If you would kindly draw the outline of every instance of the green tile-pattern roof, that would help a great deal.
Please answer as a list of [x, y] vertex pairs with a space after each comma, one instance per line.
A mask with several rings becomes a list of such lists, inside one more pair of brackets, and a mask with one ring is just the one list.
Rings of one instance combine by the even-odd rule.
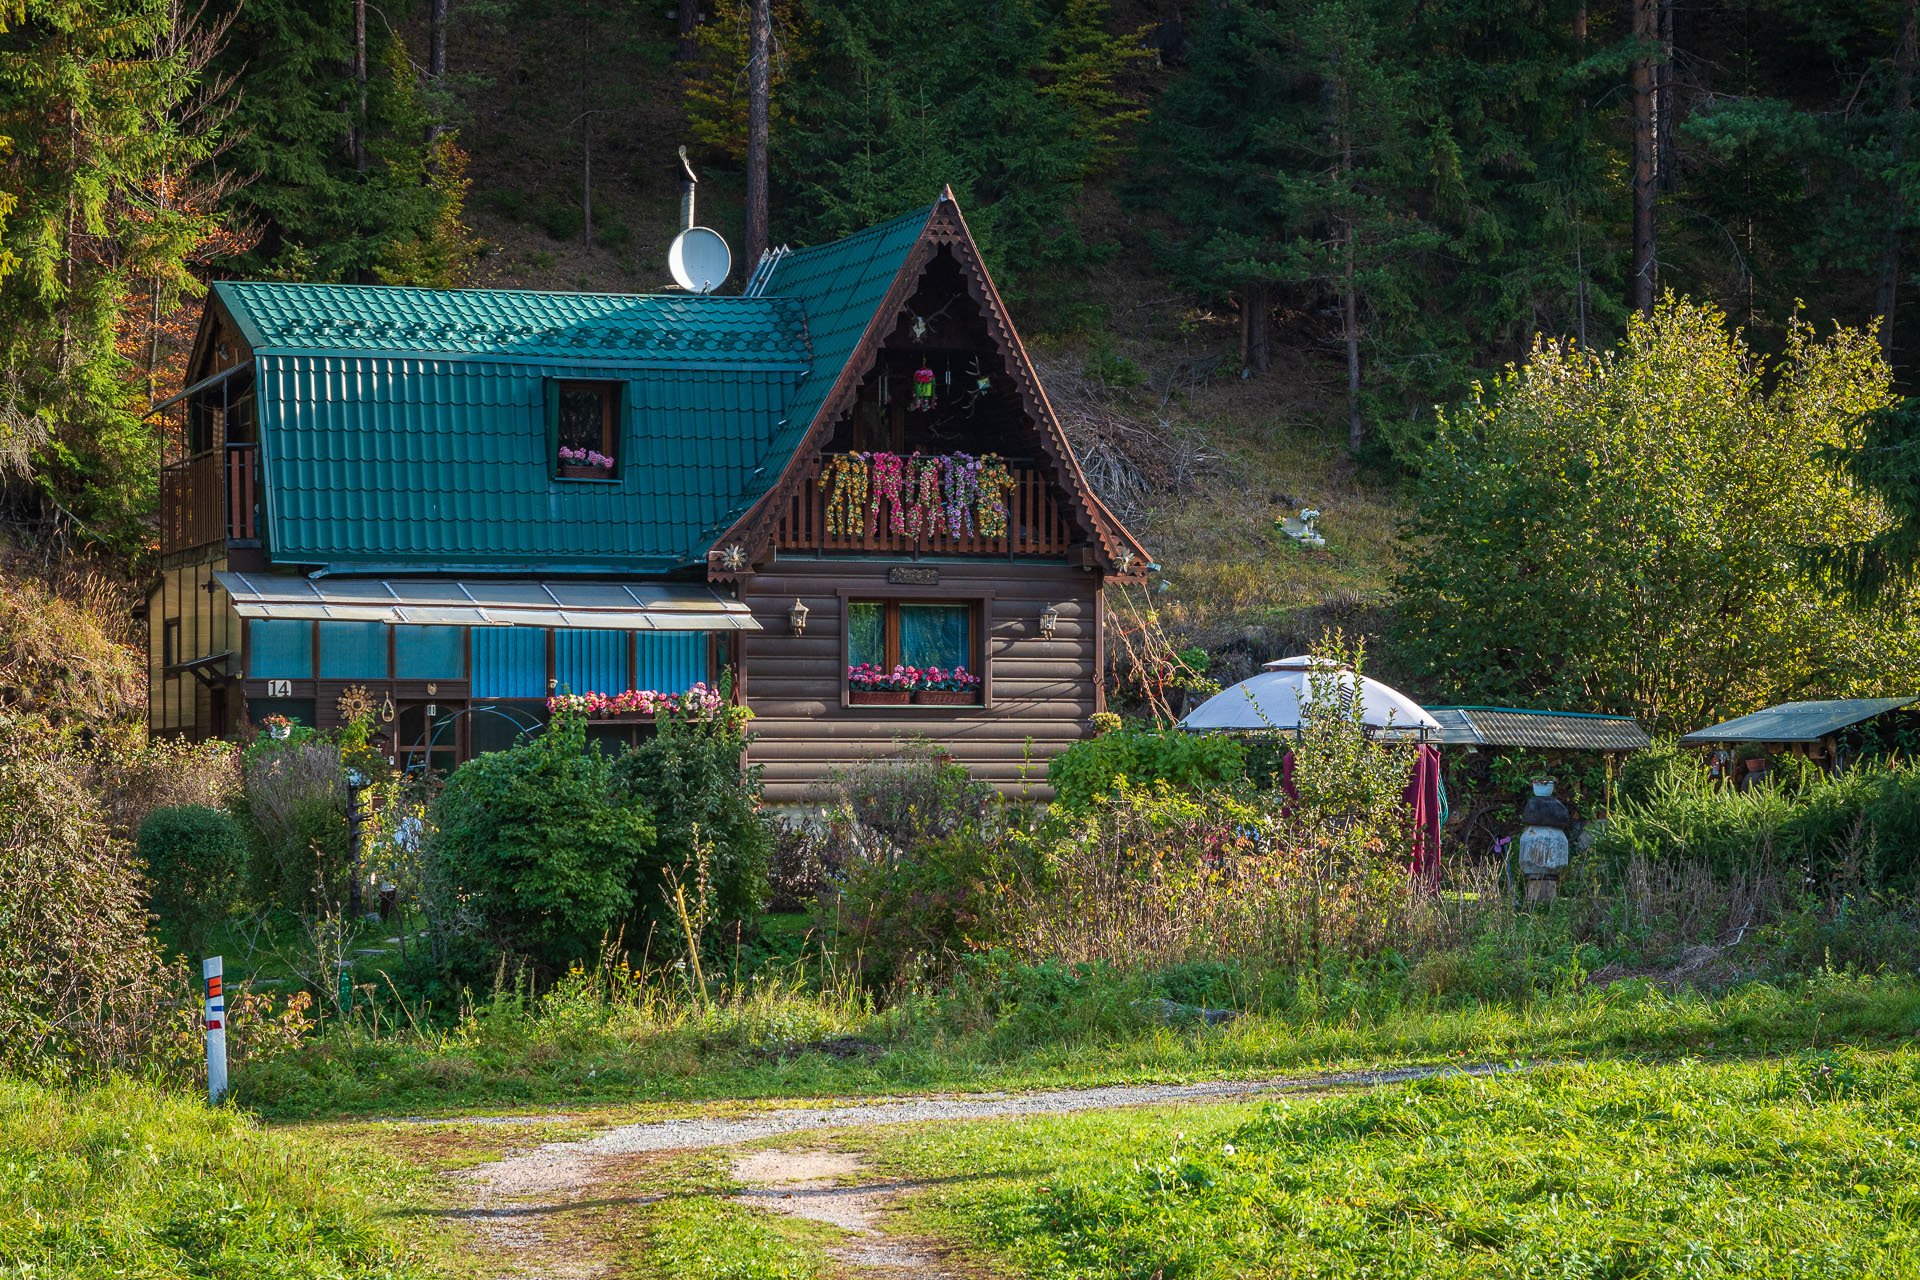
[[[713, 541], [778, 480], [928, 221], [930, 207], [829, 245], [792, 253], [771, 273], [762, 297], [633, 296], [355, 286], [220, 283], [214, 293], [246, 337], [257, 361], [268, 554], [278, 564], [334, 564], [364, 569], [487, 568], [502, 571], [647, 571], [701, 562]], [[555, 481], [551, 476], [545, 413], [547, 381], [563, 377], [626, 382], [631, 409], [615, 483]]]
[[796, 299], [663, 295], [624, 295], [513, 290], [448, 290], [379, 286], [219, 282], [212, 289], [234, 317], [255, 353], [401, 354], [622, 363], [807, 363], [804, 308]]

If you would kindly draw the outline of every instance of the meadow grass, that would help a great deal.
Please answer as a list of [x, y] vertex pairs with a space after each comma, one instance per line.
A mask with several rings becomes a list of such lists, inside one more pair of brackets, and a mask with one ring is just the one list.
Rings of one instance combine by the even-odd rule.
[[1752, 1056], [1846, 1043], [1892, 1043], [1920, 1033], [1920, 985], [1908, 977], [1822, 974], [1780, 985], [1753, 982], [1715, 994], [1667, 991], [1640, 980], [1510, 1002], [1441, 1002], [1350, 980], [1294, 998], [1289, 1007], [1254, 1009], [1223, 1028], [1163, 1026], [1148, 1020], [1154, 988], [1142, 979], [1117, 977], [1033, 993], [992, 1010], [926, 1001], [877, 1013], [855, 1001], [766, 984], [729, 1002], [548, 1000], [477, 1010], [450, 1031], [371, 1036], [345, 1030], [235, 1075], [236, 1095], [248, 1106], [275, 1118], [382, 1113], [435, 1113], [596, 1104], [872, 1094], [904, 1091], [1033, 1088], [1224, 1078], [1354, 1067], [1471, 1061], [1599, 1059], [1632, 1056]]
[[1387, 1090], [1235, 1106], [1097, 1114], [921, 1129], [887, 1138], [876, 1150], [888, 1172], [937, 1182], [911, 1205], [909, 1220], [1033, 1279], [1211, 1280], [1245, 1276], [1386, 1277], [1818, 1277], [1911, 1276], [1920, 1270], [1920, 1052], [1911, 1049], [1806, 1052], [1766, 1063], [1594, 1063], [1484, 1078], [1444, 1077]]
[[396, 1162], [356, 1148], [328, 1153], [290, 1133], [271, 1133], [239, 1110], [209, 1108], [202, 1099], [121, 1080], [68, 1090], [0, 1080], [0, 1276], [52, 1280], [59, 1278], [216, 1276], [300, 1280], [396, 1280], [439, 1273], [427, 1235], [408, 1231], [392, 1209], [413, 1195], [418, 1175]]

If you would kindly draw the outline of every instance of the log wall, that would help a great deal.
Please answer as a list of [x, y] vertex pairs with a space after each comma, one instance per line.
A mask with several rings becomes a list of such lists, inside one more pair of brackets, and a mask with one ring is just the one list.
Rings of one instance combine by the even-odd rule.
[[[1098, 572], [1059, 565], [985, 561], [940, 563], [938, 587], [889, 585], [889, 563], [782, 559], [742, 583], [741, 595], [765, 630], [744, 634], [745, 696], [755, 715], [749, 761], [762, 767], [765, 799], [774, 804], [807, 804], [815, 785], [834, 769], [898, 753], [910, 739], [929, 740], [1005, 796], [1051, 799], [1045, 770], [1052, 757], [1088, 734], [1087, 721], [1104, 706], [1099, 686], [1101, 608]], [[845, 706], [844, 604], [848, 597], [863, 599], [983, 601], [988, 687], [985, 707]], [[1060, 615], [1053, 640], [1038, 636], [1038, 616], [1051, 603]], [[796, 597], [809, 608], [804, 634], [793, 636], [787, 615]]]

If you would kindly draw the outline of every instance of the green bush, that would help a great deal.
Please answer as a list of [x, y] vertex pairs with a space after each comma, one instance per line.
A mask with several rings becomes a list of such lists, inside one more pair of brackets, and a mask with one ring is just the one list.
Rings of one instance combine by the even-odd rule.
[[207, 926], [223, 918], [233, 901], [246, 865], [247, 851], [243, 828], [234, 817], [208, 806], [188, 805], [154, 810], [140, 826], [137, 839], [138, 854], [146, 864], [154, 910], [187, 946], [197, 946]]
[[259, 902], [272, 903], [291, 911], [305, 911], [340, 901], [344, 897], [350, 853], [345, 769], [339, 748], [310, 730], [295, 729], [285, 739], [262, 734], [242, 754], [243, 790], [237, 808], [248, 832], [248, 894]]
[[1246, 755], [1240, 743], [1224, 735], [1191, 733], [1179, 730], [1136, 730], [1113, 732], [1075, 744], [1050, 762], [1048, 777], [1064, 807], [1085, 808], [1094, 798], [1109, 794], [1122, 779], [1139, 786], [1163, 781], [1183, 790], [1201, 790], [1229, 785], [1246, 774]]
[[1837, 776], [1794, 778], [1789, 786], [1763, 785], [1739, 791], [1712, 782], [1701, 773], [1673, 773], [1637, 799], [1623, 785], [1623, 802], [1616, 807], [1594, 849], [1599, 857], [1623, 862], [1637, 855], [1655, 862], [1699, 861], [1721, 875], [1768, 865], [1796, 868], [1817, 885], [1913, 888], [1920, 868], [1920, 766], [1862, 765]]
[[563, 969], [568, 961], [593, 954], [605, 934], [620, 923], [633, 901], [632, 879], [636, 862], [652, 850], [656, 831], [643, 806], [614, 784], [613, 766], [597, 745], [586, 744], [584, 718], [561, 711], [540, 736], [523, 745], [480, 756], [456, 769], [434, 804], [434, 850], [449, 890], [460, 898], [460, 911], [476, 921], [482, 940], [499, 950], [526, 955], [549, 972]]
[[[36, 719], [0, 720], [0, 885], [0, 1071], [47, 1077], [130, 1069], [166, 1069], [166, 1046], [178, 1047], [183, 1006], [184, 974], [164, 964], [148, 932], [142, 880], [129, 843], [114, 837], [102, 806], [86, 786], [87, 763], [64, 737]], [[12, 1257], [0, 1241], [0, 1256]]]
[[653, 736], [619, 757], [612, 768], [616, 787], [651, 812], [657, 836], [650, 855], [636, 860], [632, 891], [635, 914], [662, 926], [669, 918], [661, 893], [666, 869], [680, 871], [696, 864], [695, 837], [707, 846], [708, 901], [715, 922], [752, 921], [767, 897], [772, 834], [768, 819], [758, 811], [759, 769], [741, 767], [747, 740], [742, 723], [732, 715], [697, 721], [663, 715]]
[[962, 953], [992, 940], [998, 927], [993, 909], [999, 869], [1009, 850], [1003, 835], [971, 828], [943, 835], [924, 837], [901, 849], [869, 840], [855, 845], [840, 879], [838, 899], [821, 907], [824, 924], [834, 931], [843, 955], [856, 958], [863, 978], [877, 985], [944, 972]]

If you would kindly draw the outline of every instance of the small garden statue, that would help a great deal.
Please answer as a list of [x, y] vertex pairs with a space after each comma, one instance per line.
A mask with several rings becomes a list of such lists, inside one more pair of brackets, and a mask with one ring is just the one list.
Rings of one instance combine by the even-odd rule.
[[1522, 810], [1521, 819], [1526, 825], [1518, 840], [1518, 855], [1521, 872], [1526, 878], [1526, 901], [1530, 904], [1549, 904], [1557, 898], [1558, 884], [1568, 865], [1570, 848], [1567, 832], [1572, 822], [1566, 805], [1554, 796], [1554, 779], [1542, 777], [1532, 782], [1533, 793]]

